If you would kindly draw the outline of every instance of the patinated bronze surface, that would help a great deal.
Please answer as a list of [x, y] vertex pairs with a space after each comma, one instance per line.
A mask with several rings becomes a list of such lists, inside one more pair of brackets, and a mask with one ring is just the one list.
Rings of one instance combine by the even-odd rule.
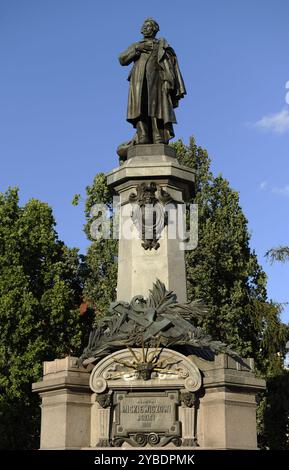
[[[176, 208], [176, 203], [167, 191], [164, 190], [154, 182], [139, 184], [136, 189], [137, 194], [133, 193], [129, 194], [129, 200], [132, 205], [133, 203], [132, 219], [142, 239], [142, 247], [146, 250], [158, 249], [160, 246], [159, 240], [164, 228], [168, 223], [168, 214], [165, 209], [167, 204], [173, 204]], [[159, 188], [159, 196], [154, 195]]]
[[120, 145], [118, 149], [119, 156], [125, 158], [128, 146], [138, 144], [167, 143], [174, 136], [173, 125], [176, 121], [174, 109], [178, 106], [179, 101], [186, 93], [185, 87], [175, 52], [164, 38], [157, 39], [156, 35], [159, 30], [159, 26], [155, 20], [149, 18], [144, 21], [141, 31], [145, 38], [129, 46], [119, 57], [120, 64], [124, 66], [134, 63], [133, 67], [129, 74], [128, 79], [130, 83], [127, 112], [127, 119], [136, 129], [136, 133], [132, 140]]
[[164, 284], [157, 280], [153, 287], [147, 300], [140, 296], [135, 296], [130, 303], [119, 301], [112, 303], [109, 310], [110, 315], [102, 319], [97, 328], [91, 331], [88, 343], [79, 360], [80, 364], [85, 366], [98, 360], [125, 346], [130, 347], [138, 347], [142, 345], [146, 347], [179, 347], [184, 347], [192, 353], [208, 358], [213, 352], [225, 352], [234, 355], [233, 351], [223, 343], [216, 341], [201, 328], [197, 325], [200, 318], [207, 314], [207, 310], [204, 304], [197, 300], [187, 304], [178, 304], [175, 293], [166, 290]]

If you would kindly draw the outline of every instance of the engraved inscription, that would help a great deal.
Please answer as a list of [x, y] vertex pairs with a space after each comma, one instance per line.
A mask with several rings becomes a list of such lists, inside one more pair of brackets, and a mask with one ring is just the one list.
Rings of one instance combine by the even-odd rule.
[[126, 396], [119, 402], [120, 420], [121, 426], [127, 429], [131, 432], [137, 431], [154, 429], [160, 432], [166, 432], [175, 421], [175, 405], [171, 398], [163, 396], [161, 397], [132, 397]]
[[156, 399], [150, 399], [148, 400], [140, 400], [140, 403], [136, 404], [127, 405], [122, 403], [121, 409], [121, 413], [130, 413], [137, 414], [136, 419], [137, 422], [144, 425], [145, 428], [149, 428], [151, 424], [156, 422], [156, 415], [161, 414], [172, 413], [173, 409], [171, 404], [167, 405], [158, 404]]

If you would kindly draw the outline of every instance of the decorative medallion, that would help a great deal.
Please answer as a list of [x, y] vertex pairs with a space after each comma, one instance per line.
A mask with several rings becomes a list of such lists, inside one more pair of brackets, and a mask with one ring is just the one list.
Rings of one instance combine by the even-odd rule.
[[[156, 251], [160, 246], [159, 239], [164, 228], [168, 222], [167, 212], [165, 206], [170, 203], [176, 204], [168, 192], [157, 186], [155, 182], [149, 183], [141, 183], [136, 189], [137, 193], [131, 193], [129, 196], [129, 202], [133, 204], [132, 219], [142, 240], [142, 247], [146, 250], [150, 250], [154, 248]], [[157, 199], [156, 195], [157, 191], [159, 195]]]

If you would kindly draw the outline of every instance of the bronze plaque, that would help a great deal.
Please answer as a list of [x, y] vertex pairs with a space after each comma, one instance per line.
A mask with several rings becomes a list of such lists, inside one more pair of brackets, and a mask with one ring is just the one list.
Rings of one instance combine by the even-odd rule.
[[180, 424], [178, 421], [178, 416], [179, 391], [151, 392], [137, 392], [117, 391], [115, 393], [114, 404], [116, 405], [115, 412], [114, 427], [114, 438], [131, 437], [139, 434], [146, 435], [156, 435], [160, 437], [175, 437], [180, 436]]

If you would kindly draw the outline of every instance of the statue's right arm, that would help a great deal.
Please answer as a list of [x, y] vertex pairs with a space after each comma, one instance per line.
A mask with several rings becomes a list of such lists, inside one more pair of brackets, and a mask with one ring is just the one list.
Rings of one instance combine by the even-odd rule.
[[122, 66], [128, 65], [139, 57], [140, 53], [137, 49], [137, 43], [130, 45], [124, 52], [122, 52], [119, 56], [119, 61]]

